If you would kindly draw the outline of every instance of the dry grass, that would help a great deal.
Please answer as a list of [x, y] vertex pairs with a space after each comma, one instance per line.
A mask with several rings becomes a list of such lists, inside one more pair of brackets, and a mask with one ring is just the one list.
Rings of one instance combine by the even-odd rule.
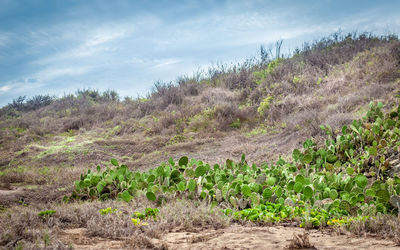
[[[0, 246], [7, 248], [14, 247], [22, 243], [26, 248], [36, 248], [44, 246], [43, 239], [47, 237], [49, 246], [57, 248], [62, 246], [62, 242], [56, 239], [60, 231], [67, 228], [87, 228], [87, 236], [92, 237], [96, 236], [111, 239], [122, 239], [127, 240], [134, 245], [143, 245], [147, 247], [151, 246], [149, 239], [154, 238], [160, 238], [161, 234], [172, 231], [196, 231], [209, 228], [218, 229], [227, 226], [228, 222], [216, 208], [213, 212], [206, 203], [187, 200], [172, 199], [160, 208], [160, 213], [156, 221], [148, 220], [148, 226], [135, 227], [131, 220], [132, 215], [135, 211], [144, 212], [145, 208], [150, 207], [156, 207], [156, 204], [149, 201], [142, 195], [130, 203], [113, 201], [101, 202], [93, 202], [62, 204], [50, 204], [46, 205], [40, 204], [34, 205], [30, 207], [15, 207], [11, 210], [7, 210], [0, 215], [0, 223], [2, 226], [0, 229]], [[38, 216], [38, 212], [49, 209], [57, 210], [54, 215], [43, 218]], [[109, 207], [117, 209], [116, 213], [101, 215], [98, 211]]]
[[186, 200], [174, 200], [174, 201], [166, 203], [166, 205], [160, 208], [160, 218], [157, 226], [160, 230], [165, 231], [179, 230], [184, 231], [195, 232], [204, 229], [217, 229], [226, 227], [228, 224], [228, 220], [223, 216], [221, 211], [217, 208], [211, 211], [209, 205], [203, 202], [194, 201]]
[[289, 249], [316, 249], [310, 242], [309, 238], [309, 234], [306, 232], [302, 233], [304, 234], [299, 234], [295, 233], [293, 234], [293, 238], [290, 243], [287, 247]]
[[345, 228], [352, 233], [359, 236], [363, 236], [367, 234], [375, 235], [377, 236], [394, 240], [396, 244], [399, 244], [400, 232], [400, 219], [398, 216], [390, 215], [381, 215], [374, 218], [368, 218], [365, 222], [361, 221], [354, 221], [349, 225]]

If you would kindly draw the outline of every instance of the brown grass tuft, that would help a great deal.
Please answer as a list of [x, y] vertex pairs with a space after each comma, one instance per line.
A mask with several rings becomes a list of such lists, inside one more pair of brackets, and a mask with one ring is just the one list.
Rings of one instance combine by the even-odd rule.
[[399, 244], [400, 232], [400, 217], [392, 215], [380, 215], [380, 216], [368, 218], [365, 222], [363, 221], [355, 221], [351, 222], [347, 228], [350, 232], [360, 236], [367, 234], [377, 235], [378, 236], [391, 239], [397, 244]]
[[184, 231], [195, 232], [204, 229], [212, 228], [213, 229], [218, 229], [226, 227], [228, 224], [228, 219], [224, 217], [222, 213], [218, 209], [210, 210], [209, 205], [204, 202], [185, 200], [172, 200], [174, 201], [169, 201], [166, 205], [160, 208], [160, 218], [157, 226], [160, 230], [165, 231]]
[[293, 233], [293, 238], [290, 243], [287, 247], [289, 249], [316, 249], [310, 242], [309, 238], [309, 234], [306, 232], [305, 232], [302, 234]]

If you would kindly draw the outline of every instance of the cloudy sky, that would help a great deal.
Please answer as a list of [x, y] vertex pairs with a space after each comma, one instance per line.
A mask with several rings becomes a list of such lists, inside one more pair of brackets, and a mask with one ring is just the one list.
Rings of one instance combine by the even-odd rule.
[[39, 1], [0, 0], [0, 107], [19, 96], [32, 96], [38, 94], [50, 94], [60, 96], [64, 94], [73, 93], [78, 89], [89, 88], [101, 90], [114, 89], [122, 96], [135, 96], [147, 94], [156, 80], [171, 81], [182, 75], [189, 75], [198, 70], [219, 62], [240, 62], [257, 54], [260, 45], [268, 46], [278, 40], [283, 39], [283, 50], [292, 50], [304, 42], [320, 38], [339, 30], [343, 31], [372, 32], [377, 34], [400, 33], [400, 1], [338, 0], [298, 1], [281, 0], [247, 1], [177, 1], [99, 0], [95, 1], [63, 0]]

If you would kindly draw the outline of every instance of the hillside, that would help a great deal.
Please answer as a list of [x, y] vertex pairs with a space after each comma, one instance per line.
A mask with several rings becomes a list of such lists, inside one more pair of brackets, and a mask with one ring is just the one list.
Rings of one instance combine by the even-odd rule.
[[[364, 164], [363, 151], [377, 146], [360, 136], [352, 147], [354, 156], [346, 158], [338, 148], [335, 152], [345, 173], [356, 178], [354, 172], [367, 177], [370, 185], [375, 180], [396, 179], [400, 169], [399, 139], [396, 135], [399, 123], [396, 112], [400, 98], [400, 42], [396, 36], [379, 37], [367, 34], [357, 35], [351, 34], [346, 36], [335, 35], [304, 45], [289, 56], [276, 56], [262, 48], [261, 59], [252, 59], [238, 65], [230, 66], [221, 65], [190, 77], [181, 77], [174, 83], [156, 83], [152, 92], [146, 97], [121, 99], [115, 91], [78, 90], [76, 94], [57, 98], [45, 95], [19, 99], [0, 109], [0, 216], [1, 232], [0, 246], [7, 248], [23, 245], [28, 248], [68, 246], [60, 231], [70, 228], [84, 228], [90, 237], [100, 237], [128, 242], [135, 236], [137, 247], [174, 247], [160, 240], [165, 233], [174, 231], [218, 230], [232, 227], [232, 223], [248, 223], [269, 224], [265, 221], [231, 218], [226, 209], [235, 209], [236, 202], [212, 204], [213, 194], [207, 193], [211, 198], [181, 196], [188, 190], [182, 189], [178, 195], [163, 194], [169, 203], [155, 203], [146, 199], [150, 186], [143, 187], [129, 204], [114, 199], [98, 201], [95, 195], [80, 194], [75, 181], [84, 179], [88, 169], [111, 167], [110, 159], [118, 159], [114, 166], [126, 165], [127, 172], [142, 173], [149, 179], [153, 170], [166, 161], [186, 168], [202, 165], [195, 160], [181, 164], [182, 156], [214, 165], [229, 167], [228, 159], [248, 167], [253, 166], [281, 166], [282, 161], [288, 164], [279, 173], [264, 171], [267, 181], [271, 177], [278, 179], [277, 183], [268, 183], [275, 195], [282, 171], [294, 166], [293, 174], [288, 179], [301, 175], [296, 169], [318, 164], [317, 153], [319, 149], [330, 150], [326, 140], [341, 135], [353, 135], [349, 128], [358, 119], [362, 127], [382, 121], [382, 134], [375, 138], [385, 150], [374, 155], [384, 156], [382, 165], [390, 158], [390, 166], [386, 175], [379, 164], [367, 163], [368, 169], [361, 169], [359, 162]], [[395, 225], [398, 211], [387, 203], [387, 209], [378, 212], [386, 215], [367, 225], [358, 221], [347, 228], [355, 234], [373, 233], [393, 239], [400, 235], [400, 228], [396, 226], [389, 230], [380, 224]], [[158, 207], [162, 216], [158, 222], [149, 221], [150, 226], [140, 232], [121, 216], [113, 216], [109, 210], [103, 217], [98, 211], [109, 207], [130, 213], [150, 207]], [[38, 218], [37, 212], [53, 208], [57, 212], [55, 216], [47, 215]], [[225, 215], [209, 211], [210, 204], [224, 210]], [[252, 202], [240, 209], [255, 209]], [[258, 180], [259, 171], [255, 170], [250, 175]], [[383, 125], [387, 120], [394, 120], [394, 125]], [[298, 217], [289, 222], [298, 227]], [[298, 159], [295, 148], [303, 148]], [[96, 201], [76, 202], [80, 199], [91, 199]], [[244, 194], [236, 199], [251, 197], [240, 190]], [[63, 196], [69, 197], [69, 203], [64, 203]], [[310, 137], [314, 144], [306, 145]], [[311, 160], [304, 160], [306, 155], [311, 155]], [[339, 166], [334, 174], [342, 172]], [[331, 163], [325, 160], [324, 167]], [[348, 167], [356, 169], [351, 172]]]

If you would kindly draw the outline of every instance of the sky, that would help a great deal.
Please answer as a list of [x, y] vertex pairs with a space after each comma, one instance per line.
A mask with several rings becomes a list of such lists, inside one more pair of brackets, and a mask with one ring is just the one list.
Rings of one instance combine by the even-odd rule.
[[304, 42], [310, 42], [338, 31], [347, 32], [371, 32], [379, 35], [384, 34], [400, 34], [400, 1], [340, 0], [297, 1], [281, 0], [212, 1], [208, 0], [199, 1], [157, 0], [148, 1], [132, 0], [84, 0], [58, 0], [44, 1], [0, 0], [0, 108], [19, 96], [30, 97], [39, 94], [48, 94], [58, 96], [73, 93], [78, 89], [115, 90], [123, 97], [128, 96], [135, 97], [147, 95], [156, 81], [168, 82], [176, 80], [180, 76], [187, 76], [221, 62], [228, 64], [242, 62], [246, 59], [257, 56], [261, 44], [270, 47], [278, 40], [283, 40], [282, 51], [293, 50]]

